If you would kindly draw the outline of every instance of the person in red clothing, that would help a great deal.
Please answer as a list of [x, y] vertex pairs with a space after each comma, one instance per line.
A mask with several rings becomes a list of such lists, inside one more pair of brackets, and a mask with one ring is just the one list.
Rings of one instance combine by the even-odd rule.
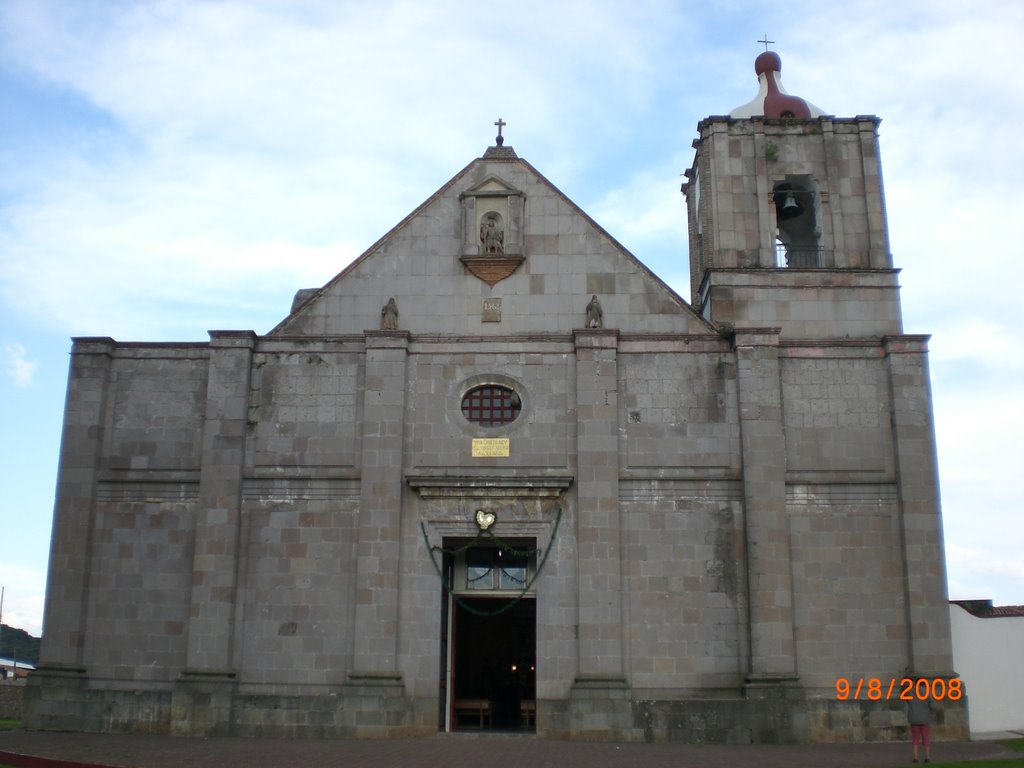
[[913, 762], [918, 763], [919, 744], [924, 746], [924, 762], [930, 762], [930, 727], [932, 710], [930, 698], [921, 699], [914, 696], [909, 702], [907, 708], [907, 715], [911, 730], [913, 757]]

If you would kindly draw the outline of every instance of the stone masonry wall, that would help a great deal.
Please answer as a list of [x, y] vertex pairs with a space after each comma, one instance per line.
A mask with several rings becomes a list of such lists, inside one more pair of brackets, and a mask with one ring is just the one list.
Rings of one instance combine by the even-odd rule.
[[114, 359], [112, 375], [112, 430], [104, 449], [107, 467], [111, 469], [144, 470], [197, 469], [200, 463], [201, 433], [206, 394], [206, 361], [180, 355], [173, 357], [133, 356]]
[[907, 668], [907, 639], [895, 492], [891, 485], [853, 487], [803, 485], [789, 488], [787, 502], [790, 524], [793, 575], [795, 635], [801, 682], [807, 689], [818, 689], [827, 697], [834, 698], [837, 679], [855, 680], [900, 678]]
[[[103, 485], [98, 495], [88, 602], [87, 634], [83, 662], [94, 680], [122, 680], [172, 682], [185, 665], [195, 512], [195, 486]], [[162, 502], [153, 497], [172, 497]]]
[[[838, 472], [847, 477], [869, 473], [872, 479], [892, 480], [894, 472], [887, 375], [884, 361], [879, 355], [851, 357], [845, 350], [814, 350], [815, 357], [795, 357], [799, 352], [793, 350], [781, 363], [788, 472]], [[880, 351], [876, 347], [865, 349], [868, 353]]]
[[859, 345], [790, 347], [785, 350], [779, 367], [782, 383], [787, 461], [787, 506], [792, 554], [795, 635], [802, 685], [833, 694], [837, 679], [899, 678], [907, 668], [907, 635], [898, 504], [886, 364], [879, 345], [866, 342]]
[[328, 467], [355, 466], [361, 371], [360, 355], [354, 353], [338, 352], [319, 345], [302, 349], [262, 351], [254, 356], [248, 423], [249, 427], [248, 444], [251, 464], [256, 467]]
[[[412, 468], [464, 468], [512, 470], [534, 467], [566, 469], [569, 465], [570, 410], [568, 394], [572, 372], [567, 345], [549, 343], [517, 345], [521, 351], [467, 352], [461, 344], [458, 352], [418, 345], [413, 349], [409, 378], [409, 419], [406, 439]], [[503, 427], [483, 427], [465, 420], [460, 409], [461, 397], [469, 388], [486, 382], [512, 386], [523, 400], [523, 416]], [[498, 459], [474, 459], [471, 455], [473, 437], [509, 437], [510, 456]]]
[[627, 594], [629, 680], [639, 697], [670, 698], [673, 691], [700, 689], [736, 690], [745, 671], [742, 651], [745, 645], [745, 573], [742, 566], [743, 534], [737, 489], [730, 493], [728, 484], [712, 483], [663, 482], [659, 483], [633, 483], [623, 492], [623, 531]]
[[624, 465], [631, 468], [729, 467], [736, 466], [739, 454], [739, 438], [735, 407], [736, 398], [735, 367], [729, 356], [713, 353], [694, 354], [678, 353], [636, 353], [622, 356], [619, 387], [623, 393]]
[[352, 634], [351, 621], [354, 556], [354, 521], [358, 503], [352, 491], [331, 482], [299, 481], [283, 482], [253, 481], [246, 484], [243, 577], [243, 609], [239, 621], [239, 682], [245, 691], [316, 693], [317, 687], [343, 684], [351, 665]]

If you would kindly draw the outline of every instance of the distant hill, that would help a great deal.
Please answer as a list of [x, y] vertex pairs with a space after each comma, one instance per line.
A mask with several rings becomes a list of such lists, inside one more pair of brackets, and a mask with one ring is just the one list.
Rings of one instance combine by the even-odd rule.
[[13, 658], [20, 662], [27, 662], [35, 665], [38, 661], [41, 638], [32, 636], [24, 630], [3, 624], [0, 628], [0, 657]]

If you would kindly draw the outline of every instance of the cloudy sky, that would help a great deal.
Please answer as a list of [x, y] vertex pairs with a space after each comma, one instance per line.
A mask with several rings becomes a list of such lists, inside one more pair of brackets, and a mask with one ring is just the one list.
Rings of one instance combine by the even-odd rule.
[[1024, 31], [1024, 3], [939, 0], [817, 2], [548, 0], [502, 3], [462, 0], [217, 0], [0, 0], [0, 472], [0, 581], [6, 588], [3, 621], [39, 633], [70, 336], [111, 336], [119, 340], [206, 340], [208, 329], [251, 329], [264, 334], [288, 312], [295, 289], [323, 284], [493, 142], [495, 119], [505, 118], [507, 142], [685, 297], [689, 294], [681, 172], [690, 165], [697, 121], [748, 102], [757, 91], [752, 66], [766, 32], [783, 59], [785, 88], [837, 116], [879, 114], [892, 251], [901, 276], [906, 332], [929, 333], [951, 597], [1024, 604], [1024, 502], [1019, 491], [1024, 425], [1024, 349], [1015, 320], [1024, 270], [1021, 240], [1024, 98], [1019, 41]]

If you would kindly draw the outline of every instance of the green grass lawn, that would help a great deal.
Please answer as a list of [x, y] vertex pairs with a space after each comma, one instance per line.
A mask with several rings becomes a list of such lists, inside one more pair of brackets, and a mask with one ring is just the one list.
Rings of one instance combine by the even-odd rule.
[[[995, 760], [979, 760], [948, 762], [936, 761], [927, 765], [937, 768], [1024, 768], [1024, 756], [1017, 758], [1011, 758]], [[1012, 751], [1024, 752], [1024, 738], [1002, 741], [998, 742]], [[933, 744], [933, 749], [941, 751], [941, 743]], [[913, 768], [914, 764], [908, 761], [907, 768]], [[922, 762], [916, 765], [924, 765]]]
[[[933, 762], [927, 765], [937, 768], [1024, 768], [1024, 758], [1015, 758], [1013, 759], [991, 760], [979, 760], [948, 762]], [[908, 768], [914, 768], [914, 764], [909, 762], [907, 764]], [[924, 765], [922, 762], [917, 765]]]

